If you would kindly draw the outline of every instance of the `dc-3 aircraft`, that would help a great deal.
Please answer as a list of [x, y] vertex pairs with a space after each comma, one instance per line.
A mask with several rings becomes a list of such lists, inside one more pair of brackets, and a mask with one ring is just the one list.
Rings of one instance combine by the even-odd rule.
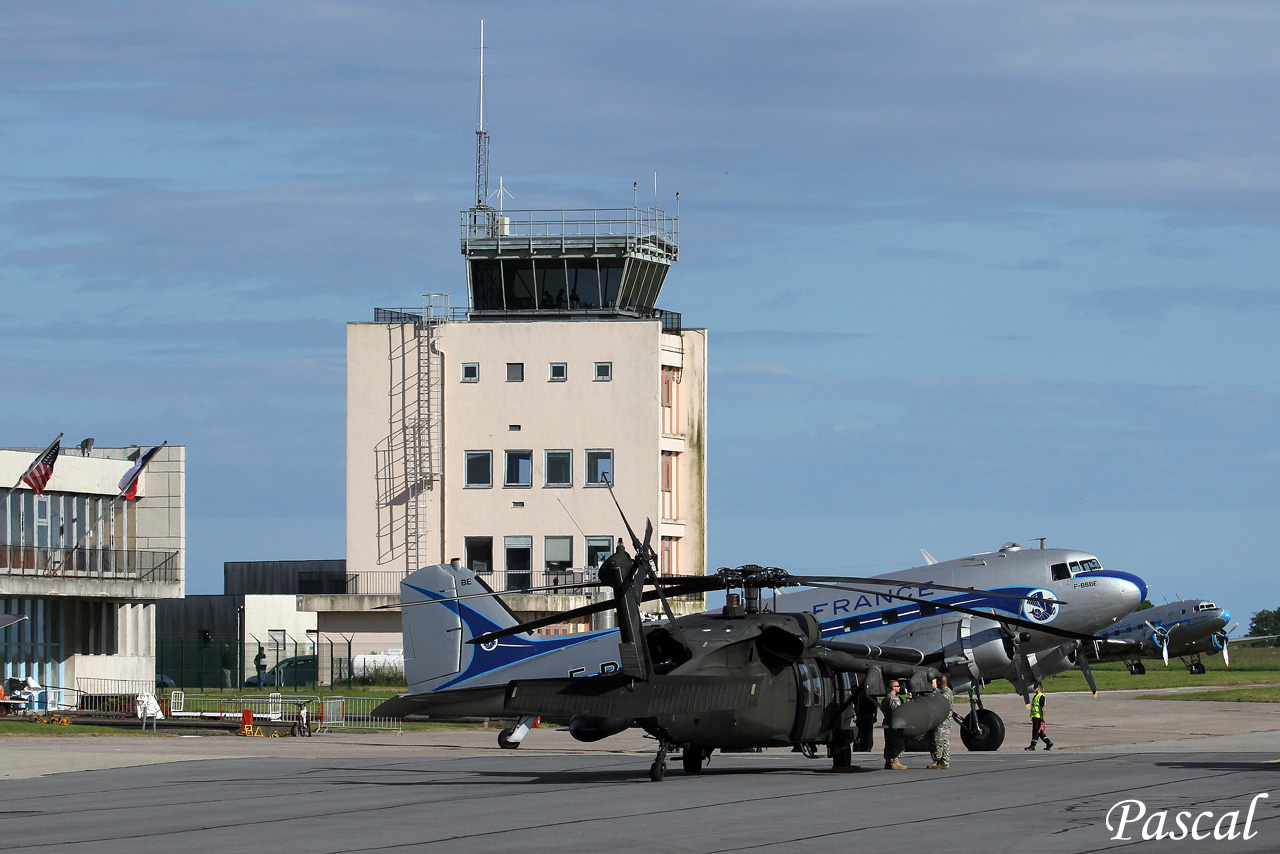
[[[980, 685], [995, 678], [1012, 678], [1020, 685], [1079, 664], [1089, 674], [1084, 644], [1139, 604], [1147, 589], [1138, 577], [1104, 569], [1092, 554], [1056, 549], [1023, 550], [1009, 543], [1002, 550], [872, 578], [797, 576], [775, 568], [746, 566], [705, 576], [661, 577], [656, 574], [649, 527], [643, 543], [631, 532], [634, 557], [621, 546], [600, 566], [600, 582], [613, 590], [613, 599], [522, 624], [461, 561], [419, 569], [402, 582], [402, 621], [409, 692], [380, 705], [374, 715], [520, 715], [519, 724], [498, 737], [503, 747], [517, 747], [536, 716], [569, 718], [569, 731], [581, 741], [595, 741], [638, 725], [659, 742], [649, 777], [662, 780], [668, 751], [680, 748], [685, 773], [698, 773], [715, 749], [797, 746], [813, 757], [823, 743], [837, 768], [850, 766], [859, 700], [884, 695], [887, 677], [906, 680], [917, 697], [896, 710], [891, 725], [911, 736], [926, 733], [946, 717], [946, 703], [930, 692], [932, 677], [947, 671], [958, 690], [970, 690], [975, 709], [962, 721], [961, 738], [970, 749], [995, 750], [1004, 739], [1000, 717], [981, 707]], [[603, 610], [616, 610], [618, 629], [541, 638], [529, 632], [539, 627]], [[720, 589], [732, 591], [723, 612], [674, 618], [665, 597]], [[660, 598], [668, 621], [642, 624], [639, 603]], [[777, 611], [767, 610], [763, 591], [800, 585], [815, 588], [775, 598]]]
[[1145, 674], [1143, 656], [1161, 656], [1167, 667], [1171, 657], [1180, 658], [1191, 674], [1202, 674], [1206, 672], [1201, 656], [1222, 653], [1224, 664], [1229, 665], [1229, 644], [1272, 639], [1276, 636], [1264, 636], [1231, 638], [1230, 633], [1238, 624], [1226, 627], [1231, 618], [1229, 612], [1206, 600], [1189, 599], [1155, 606], [1132, 614], [1099, 633], [1103, 640], [1095, 644], [1094, 654], [1097, 658], [1124, 661], [1132, 675]]

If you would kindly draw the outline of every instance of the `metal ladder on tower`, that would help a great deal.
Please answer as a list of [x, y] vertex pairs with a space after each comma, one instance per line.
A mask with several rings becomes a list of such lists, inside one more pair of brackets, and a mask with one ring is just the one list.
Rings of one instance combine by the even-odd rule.
[[418, 331], [418, 396], [416, 417], [406, 421], [405, 449], [406, 479], [408, 490], [405, 517], [406, 558], [408, 572], [421, 567], [424, 552], [423, 539], [428, 533], [426, 492], [432, 491], [441, 476], [443, 467], [442, 413], [443, 373], [442, 355], [437, 346], [440, 327], [450, 318], [449, 294], [426, 294], [424, 298], [423, 321]]

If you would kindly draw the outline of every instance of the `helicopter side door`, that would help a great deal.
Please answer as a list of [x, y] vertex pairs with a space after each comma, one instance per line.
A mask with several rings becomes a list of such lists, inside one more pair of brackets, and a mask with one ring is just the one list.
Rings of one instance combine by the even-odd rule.
[[800, 660], [793, 667], [797, 684], [797, 699], [795, 723], [792, 733], [792, 743], [819, 740], [826, 728], [824, 719], [828, 709], [833, 703], [835, 688], [830, 674], [825, 665], [815, 660]]

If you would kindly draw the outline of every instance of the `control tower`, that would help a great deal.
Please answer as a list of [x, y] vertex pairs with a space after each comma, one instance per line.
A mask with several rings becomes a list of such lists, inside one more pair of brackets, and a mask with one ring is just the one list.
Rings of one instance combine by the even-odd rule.
[[461, 249], [467, 260], [468, 285], [472, 319], [524, 317], [557, 319], [617, 317], [656, 318], [655, 306], [670, 266], [678, 259], [679, 219], [657, 208], [501, 211], [479, 206], [462, 213]]

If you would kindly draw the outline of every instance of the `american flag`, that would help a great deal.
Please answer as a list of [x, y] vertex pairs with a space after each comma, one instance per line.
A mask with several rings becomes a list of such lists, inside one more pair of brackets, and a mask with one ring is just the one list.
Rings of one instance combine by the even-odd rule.
[[42, 495], [53, 473], [55, 464], [60, 452], [60, 435], [48, 448], [35, 459], [20, 479], [29, 485], [36, 495]]

